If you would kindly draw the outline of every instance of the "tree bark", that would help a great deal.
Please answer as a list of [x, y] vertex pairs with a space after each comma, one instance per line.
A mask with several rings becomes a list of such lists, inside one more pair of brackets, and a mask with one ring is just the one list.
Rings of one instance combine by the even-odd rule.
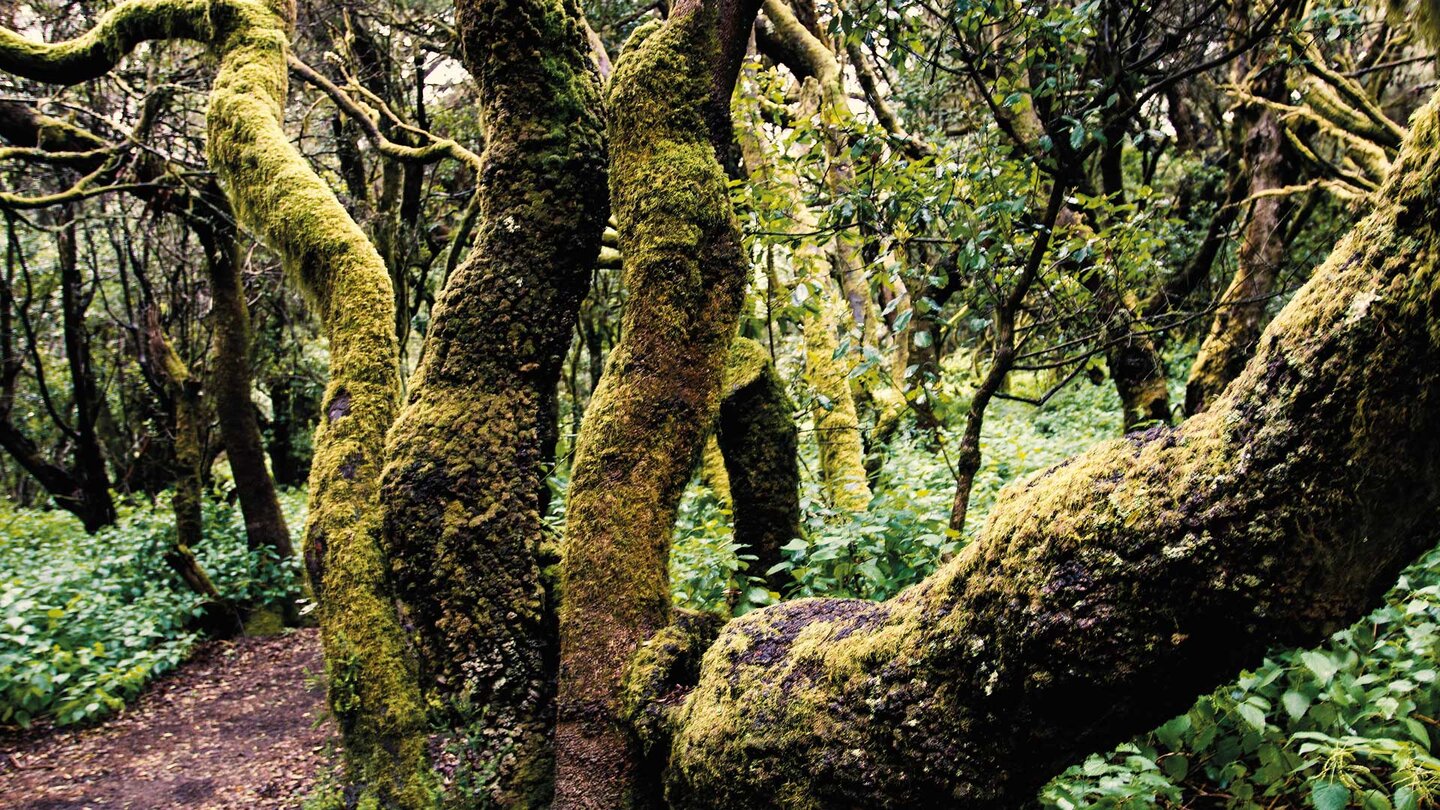
[[1440, 99], [1422, 110], [1372, 214], [1354, 229], [1263, 334], [1257, 354], [1210, 409], [1175, 428], [1157, 428], [1104, 444], [1006, 490], [978, 541], [935, 575], [886, 603], [806, 599], [756, 611], [731, 623], [706, 655], [698, 683], [676, 714], [668, 794], [674, 807], [899, 807], [941, 803], [980, 808], [1019, 807], [1064, 766], [1163, 720], [1276, 644], [1310, 644], [1361, 616], [1413, 556], [1432, 545], [1440, 499], [1440, 233], [1434, 225], [1440, 185]]
[[748, 570], [765, 580], [770, 589], [781, 593], [793, 580], [785, 571], [770, 572], [783, 559], [781, 547], [800, 535], [798, 437], [793, 415], [793, 407], [768, 352], [757, 341], [738, 337], [732, 346], [726, 368], [716, 433], [729, 483], [735, 542], [743, 553], [755, 557]]
[[295, 553], [269, 470], [251, 393], [252, 384], [250, 319], [238, 263], [236, 233], [229, 204], [217, 186], [211, 185], [198, 194], [187, 217], [206, 253], [205, 260], [211, 292], [214, 341], [209, 387], [223, 445], [231, 469], [246, 529], [249, 549], [270, 549], [280, 560], [290, 559]]
[[416, 628], [424, 681], [455, 726], [486, 801], [500, 807], [545, 807], [553, 790], [552, 739], [556, 669], [555, 595], [547, 593], [539, 550], [545, 534], [539, 500], [556, 431], [555, 391], [607, 218], [606, 159], [600, 88], [576, 4], [567, 0], [461, 0], [456, 9], [468, 68], [478, 84], [487, 143], [480, 180], [478, 236], [466, 262], [453, 273], [435, 304], [431, 329], [402, 414], [391, 431], [384, 479], [385, 537], [401, 598]]
[[[1249, 196], [1254, 199], [1239, 249], [1235, 274], [1220, 299], [1211, 327], [1197, 354], [1187, 381], [1185, 410], [1189, 415], [1204, 411], [1245, 366], [1259, 339], [1265, 314], [1288, 248], [1283, 238], [1283, 222], [1290, 205], [1287, 197], [1270, 194], [1291, 182], [1294, 171], [1284, 152], [1285, 137], [1282, 124], [1272, 109], [1252, 103], [1247, 113], [1254, 118], [1244, 144], [1245, 162], [1250, 177]], [[1258, 93], [1262, 98], [1283, 99], [1287, 90], [1283, 70], [1274, 70]]]
[[723, 366], [739, 320], [747, 267], [719, 156], [729, 152], [729, 98], [754, 12], [753, 4], [687, 0], [676, 4], [664, 25], [646, 24], [633, 34], [615, 69], [610, 98], [611, 198], [618, 222], [628, 299], [621, 339], [613, 351], [578, 438], [567, 507], [560, 620], [561, 660], [557, 730], [556, 808], [622, 808], [658, 803], [658, 785], [642, 771], [641, 753], [621, 711], [620, 678], [633, 651], [671, 618], [666, 559], [678, 503], [718, 404]]

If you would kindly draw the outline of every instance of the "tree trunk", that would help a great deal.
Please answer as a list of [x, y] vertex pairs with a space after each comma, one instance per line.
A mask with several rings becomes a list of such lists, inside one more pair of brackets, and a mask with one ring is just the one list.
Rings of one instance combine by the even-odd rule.
[[266, 447], [274, 479], [277, 485], [295, 488], [305, 483], [308, 477], [309, 460], [297, 445], [297, 429], [313, 414], [311, 398], [297, 395], [301, 390], [301, 384], [293, 378], [283, 376], [270, 381], [267, 392], [271, 401], [271, 417], [268, 427], [269, 437]]
[[606, 164], [600, 89], [575, 4], [558, 0], [520, 0], [509, 4], [463, 0], [456, 7], [469, 70], [478, 83], [487, 145], [479, 190], [480, 219], [475, 246], [441, 291], [405, 408], [390, 434], [384, 484], [386, 544], [402, 601], [416, 627], [424, 680], [465, 742], [467, 766], [475, 769], [483, 800], [502, 807], [544, 807], [551, 801], [556, 654], [554, 600], [543, 580], [539, 550], [544, 534], [539, 497], [556, 433], [555, 390], [608, 214], [605, 190]]
[[290, 535], [265, 458], [265, 453], [252, 398], [251, 339], [249, 314], [237, 260], [237, 238], [228, 203], [217, 186], [204, 188], [188, 217], [206, 254], [205, 259], [211, 291], [214, 329], [213, 364], [209, 383], [216, 416], [245, 523], [248, 548], [272, 550], [278, 559], [289, 559], [294, 553]]
[[[1186, 411], [1189, 415], [1205, 410], [1231, 380], [1237, 377], [1254, 351], [1263, 326], [1265, 314], [1288, 248], [1283, 238], [1283, 223], [1289, 204], [1287, 196], [1265, 195], [1289, 184], [1294, 172], [1284, 152], [1285, 134], [1276, 113], [1266, 106], [1248, 111], [1255, 119], [1247, 134], [1243, 151], [1250, 178], [1249, 195], [1253, 201], [1237, 257], [1236, 273], [1220, 299], [1209, 333], [1201, 345], [1187, 380]], [[1274, 71], [1258, 94], [1265, 98], [1283, 99], [1286, 88], [1283, 71]]]
[[[793, 182], [778, 176], [753, 123], [741, 129], [740, 139], [746, 167], [753, 177], [765, 176], [789, 197], [797, 240], [791, 248], [791, 262], [796, 286], [804, 284], [810, 295], [810, 318], [803, 324], [806, 382], [814, 395], [810, 410], [820, 458], [820, 475], [829, 507], [845, 515], [868, 508], [872, 495], [865, 465], [865, 453], [854, 389], [850, 380], [850, 367], [840, 349], [836, 312], [845, 307], [831, 273], [831, 264], [822, 246], [803, 235], [817, 229], [816, 218]], [[821, 87], [811, 79], [802, 84], [800, 108], [803, 112], [818, 109]], [[794, 27], [804, 31], [796, 21]]]
[[163, 386], [171, 405], [175, 470], [175, 485], [172, 497], [172, 510], [175, 517], [174, 541], [163, 554], [166, 563], [203, 602], [202, 625], [215, 634], [231, 634], [242, 630], [241, 620], [234, 607], [226, 602], [191, 552], [203, 539], [203, 507], [201, 426], [205, 420], [200, 397], [200, 386], [163, 334], [157, 311], [152, 307], [145, 314], [144, 334], [145, 346], [143, 360]]
[[641, 771], [641, 756], [628, 725], [621, 719], [620, 677], [631, 655], [643, 641], [671, 620], [666, 558], [678, 503], [718, 404], [723, 367], [738, 321], [747, 268], [724, 171], [716, 156], [729, 150], [729, 96], [755, 10], [712, 0], [677, 2], [664, 25], [647, 24], [633, 34], [615, 70], [610, 97], [611, 198], [618, 222], [628, 298], [621, 339], [612, 352], [578, 439], [567, 508], [560, 619], [561, 663], [557, 730], [556, 808], [624, 808], [657, 803], [659, 787]]
[[1108, 443], [1006, 490], [978, 542], [933, 576], [891, 601], [802, 600], [756, 611], [731, 623], [705, 657], [698, 684], [677, 712], [668, 796], [675, 807], [903, 807], [941, 803], [980, 808], [1019, 807], [1066, 765], [1160, 722], [1276, 645], [1310, 644], [1359, 617], [1412, 558], [1433, 543], [1440, 502], [1440, 244], [1434, 201], [1440, 196], [1440, 104], [1424, 107], [1372, 214], [1351, 232], [1263, 335], [1255, 358], [1210, 409], [1175, 428], [1157, 428]]
[[1115, 302], [1102, 332], [1102, 341], [1109, 345], [1106, 354], [1108, 368], [1122, 404], [1123, 428], [1126, 432], [1159, 424], [1168, 425], [1172, 421], [1166, 369], [1151, 336], [1141, 332], [1135, 312], [1139, 305], [1129, 296], [1123, 296]]
[[67, 210], [63, 224], [57, 234], [57, 251], [60, 272], [63, 334], [74, 405], [74, 423], [71, 438], [74, 442], [74, 476], [79, 485], [81, 511], [76, 512], [89, 533], [115, 522], [117, 516], [110, 492], [110, 481], [96, 426], [100, 409], [105, 407], [95, 378], [85, 318], [90, 296], [84, 289], [84, 283], [77, 260], [77, 235], [72, 211]]
[[716, 432], [728, 477], [734, 528], [734, 540], [743, 553], [755, 557], [748, 570], [764, 579], [771, 589], [780, 592], [793, 581], [786, 571], [769, 571], [784, 559], [780, 548], [800, 534], [798, 439], [791, 403], [768, 352], [757, 341], [738, 337], [729, 352]]

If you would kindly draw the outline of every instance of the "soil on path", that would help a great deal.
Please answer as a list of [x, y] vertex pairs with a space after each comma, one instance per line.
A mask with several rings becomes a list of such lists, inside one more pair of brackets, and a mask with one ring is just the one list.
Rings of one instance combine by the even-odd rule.
[[317, 677], [322, 669], [317, 631], [301, 630], [286, 635], [204, 643], [186, 664], [158, 682], [122, 714], [98, 726], [78, 731], [46, 730], [0, 741], [0, 807], [18, 810], [78, 810], [90, 808], [297, 808], [332, 760], [337, 743], [332, 722], [316, 723], [324, 715], [323, 692]]

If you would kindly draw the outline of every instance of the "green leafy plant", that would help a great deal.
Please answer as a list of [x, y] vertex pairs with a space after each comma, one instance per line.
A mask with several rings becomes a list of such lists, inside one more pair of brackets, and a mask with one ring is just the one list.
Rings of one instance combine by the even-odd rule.
[[[173, 540], [173, 516], [165, 506], [125, 504], [118, 524], [89, 536], [72, 516], [54, 511], [24, 510], [0, 505], [0, 725], [26, 726], [43, 718], [63, 726], [93, 720], [119, 709], [154, 677], [176, 667], [198, 637], [190, 626], [202, 609], [201, 599], [186, 589], [163, 562], [162, 552]], [[236, 604], [257, 604], [295, 595], [300, 577], [294, 561], [281, 561], [247, 548], [239, 507], [208, 500], [205, 509], [205, 541], [193, 552], [224, 598]], [[287, 514], [298, 518], [303, 511], [304, 493], [284, 493]]]

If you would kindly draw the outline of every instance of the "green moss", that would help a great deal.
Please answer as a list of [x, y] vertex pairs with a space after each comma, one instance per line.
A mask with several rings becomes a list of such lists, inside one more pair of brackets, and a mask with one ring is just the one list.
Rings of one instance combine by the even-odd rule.
[[718, 405], [723, 367], [738, 319], [747, 269], [725, 179], [709, 137], [705, 113], [710, 102], [712, 65], [718, 61], [714, 8], [706, 6], [674, 17], [628, 46], [616, 69], [610, 99], [611, 201], [618, 221], [628, 299], [620, 340], [592, 400], [578, 442], [568, 499], [562, 580], [561, 643], [557, 802], [584, 801], [620, 808], [642, 801], [649, 788], [622, 712], [620, 678], [632, 651], [670, 621], [666, 558], [678, 501]]
[[639, 646], [624, 671], [621, 694], [622, 716], [637, 736], [643, 753], [647, 756], [664, 753], [668, 750], [674, 722], [673, 714], [698, 679], [701, 657], [714, 641], [724, 621], [719, 615], [686, 610], [676, 610], [673, 621]]
[[461, 1], [456, 11], [468, 67], [478, 86], [487, 145], [477, 199], [479, 214], [475, 245], [438, 296], [420, 365], [411, 381], [409, 399], [391, 432], [384, 478], [385, 546], [425, 664], [423, 676], [437, 718], [452, 729], [444, 741], [462, 763], [465, 796], [449, 797], [458, 805], [542, 807], [550, 805], [556, 650], [554, 604], [544, 573], [539, 493], [545, 485], [547, 436], [553, 434], [555, 388], [607, 218], [606, 159], [599, 79], [590, 62], [575, 3], [561, 0]]

